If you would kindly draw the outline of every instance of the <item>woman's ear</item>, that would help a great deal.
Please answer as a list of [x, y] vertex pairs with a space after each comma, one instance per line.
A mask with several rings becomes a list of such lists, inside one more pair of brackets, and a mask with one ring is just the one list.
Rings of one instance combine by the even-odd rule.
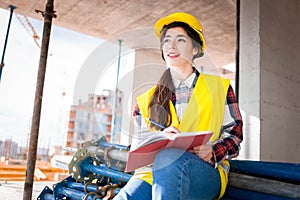
[[193, 56], [194, 60], [196, 58], [202, 57], [204, 54], [201, 49], [201, 47], [197, 48], [195, 47], [193, 50]]
[[193, 50], [193, 56], [196, 56], [198, 54], [199, 50], [197, 47], [194, 47]]

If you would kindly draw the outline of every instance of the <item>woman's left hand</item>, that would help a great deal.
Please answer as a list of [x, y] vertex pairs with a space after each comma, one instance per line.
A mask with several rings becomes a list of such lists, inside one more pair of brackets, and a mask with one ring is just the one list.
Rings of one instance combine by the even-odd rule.
[[206, 162], [210, 162], [212, 158], [213, 152], [212, 148], [210, 144], [206, 144], [198, 146], [197, 146], [190, 150], [188, 151], [196, 155], [200, 158], [204, 160]]

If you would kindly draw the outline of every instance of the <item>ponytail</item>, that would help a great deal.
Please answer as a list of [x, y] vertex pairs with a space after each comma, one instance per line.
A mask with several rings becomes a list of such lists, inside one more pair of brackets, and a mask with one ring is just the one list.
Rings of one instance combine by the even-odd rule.
[[[172, 117], [170, 113], [170, 107], [169, 103], [170, 101], [174, 95], [174, 86], [171, 75], [170, 69], [167, 69], [163, 74], [159, 80], [151, 100], [148, 108], [150, 112], [150, 119], [166, 127], [170, 126], [172, 122]], [[155, 129], [160, 130], [161, 128], [152, 123], [151, 123], [150, 127]]]

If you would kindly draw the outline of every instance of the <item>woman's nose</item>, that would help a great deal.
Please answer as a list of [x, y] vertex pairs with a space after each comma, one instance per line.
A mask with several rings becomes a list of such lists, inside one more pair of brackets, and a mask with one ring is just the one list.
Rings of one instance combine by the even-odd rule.
[[169, 43], [168, 49], [176, 49], [176, 42], [177, 41], [173, 40]]

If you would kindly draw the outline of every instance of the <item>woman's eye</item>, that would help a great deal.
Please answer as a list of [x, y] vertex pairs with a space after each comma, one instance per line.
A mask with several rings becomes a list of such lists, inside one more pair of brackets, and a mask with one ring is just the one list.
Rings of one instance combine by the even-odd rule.
[[179, 37], [178, 42], [185, 42], [187, 41], [183, 38], [180, 38]]
[[166, 43], [170, 42], [170, 39], [164, 39], [163, 42]]

